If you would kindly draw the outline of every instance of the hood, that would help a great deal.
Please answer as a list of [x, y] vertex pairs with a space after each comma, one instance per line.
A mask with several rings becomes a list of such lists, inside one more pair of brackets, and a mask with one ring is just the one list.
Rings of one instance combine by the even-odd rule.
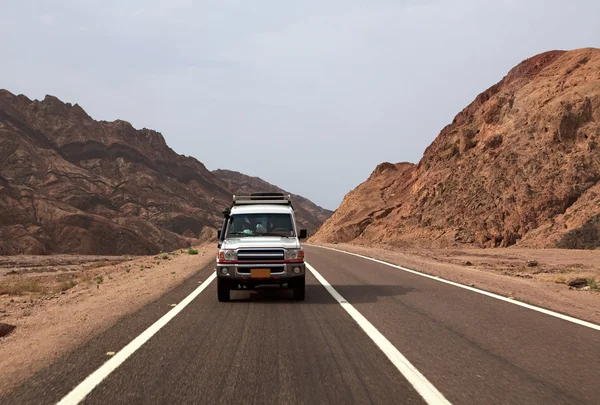
[[267, 236], [263, 237], [251, 236], [246, 237], [230, 238], [223, 240], [222, 249], [256, 248], [275, 248], [296, 249], [301, 247], [298, 239], [290, 237]]

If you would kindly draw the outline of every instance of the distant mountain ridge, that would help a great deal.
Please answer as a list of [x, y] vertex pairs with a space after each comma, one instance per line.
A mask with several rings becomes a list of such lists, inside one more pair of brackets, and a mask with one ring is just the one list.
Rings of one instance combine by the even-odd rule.
[[[136, 130], [126, 121], [95, 121], [77, 104], [64, 103], [54, 96], [46, 96], [41, 102], [0, 89], [0, 254], [40, 254], [63, 253], [98, 254], [150, 254], [171, 250], [213, 238], [222, 216], [221, 212], [231, 201], [230, 185], [218, 178], [196, 159], [178, 154], [169, 148], [161, 134], [149, 129]], [[316, 225], [318, 219], [306, 218]]]
[[453, 246], [465, 244], [487, 247], [505, 247], [515, 245], [541, 247], [600, 248], [600, 49], [588, 48], [571, 51], [551, 51], [527, 59], [514, 68], [499, 82], [482, 93], [444, 128], [425, 152], [419, 163], [382, 163], [368, 179], [346, 195], [341, 205], [311, 240], [318, 242], [348, 242], [367, 245], [390, 245]]
[[272, 192], [281, 192], [290, 195], [294, 204], [294, 208], [299, 226], [307, 229], [310, 233], [314, 232], [334, 213], [317, 205], [307, 199], [284, 190], [259, 178], [246, 175], [239, 172], [229, 170], [219, 169], [212, 172], [215, 176], [226, 184], [229, 191], [233, 194], [248, 194], [261, 191]]

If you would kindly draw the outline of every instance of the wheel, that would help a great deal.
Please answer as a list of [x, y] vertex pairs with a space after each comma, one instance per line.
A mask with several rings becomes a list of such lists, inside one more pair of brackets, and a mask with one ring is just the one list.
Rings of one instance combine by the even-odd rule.
[[217, 280], [217, 289], [218, 301], [223, 302], [229, 302], [230, 300], [230, 286], [228, 280], [227, 280], [219, 278]]
[[294, 300], [303, 301], [305, 298], [305, 278], [303, 275], [302, 277], [298, 277], [294, 279], [291, 285], [293, 292], [292, 297]]

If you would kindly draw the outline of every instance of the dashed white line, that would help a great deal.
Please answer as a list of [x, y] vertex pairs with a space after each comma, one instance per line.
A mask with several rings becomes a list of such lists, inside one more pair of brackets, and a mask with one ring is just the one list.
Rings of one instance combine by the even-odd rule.
[[596, 324], [573, 317], [559, 313], [519, 301], [511, 297], [506, 297], [483, 290], [444, 279], [438, 276], [434, 276], [393, 264], [366, 256], [338, 249], [323, 246], [313, 245], [307, 245], [309, 246], [338, 252], [358, 257], [395, 268], [400, 270], [424, 277], [457, 287], [461, 288], [480, 294], [529, 309], [586, 327], [600, 331], [600, 325]]
[[329, 283], [315, 268], [306, 262], [306, 266], [309, 270], [343, 308], [372, 340], [416, 390], [428, 405], [450, 405], [449, 401], [408, 361], [384, 335], [379, 332], [373, 325], [342, 296]]
[[200, 294], [216, 277], [216, 273], [212, 273], [212, 275], [199, 286], [195, 290], [176, 306], [168, 312], [152, 325], [128, 344], [94, 372], [90, 375], [68, 394], [59, 401], [56, 405], [75, 405], [79, 403], [96, 387], [129, 357], [178, 314]]

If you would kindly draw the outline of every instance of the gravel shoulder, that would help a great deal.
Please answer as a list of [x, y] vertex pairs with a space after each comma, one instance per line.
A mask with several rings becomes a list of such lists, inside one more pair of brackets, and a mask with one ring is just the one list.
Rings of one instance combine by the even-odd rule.
[[123, 316], [130, 314], [158, 298], [213, 261], [216, 254], [216, 247], [212, 244], [195, 247], [196, 253], [183, 250], [153, 256], [133, 257], [109, 257], [66, 255], [54, 256], [16, 256], [0, 257], [0, 396], [15, 388], [23, 381], [67, 352], [84, 343], [99, 333], [107, 329]]
[[[378, 248], [344, 244], [313, 244], [355, 253], [374, 258], [463, 284], [468, 285], [595, 323], [600, 325], [600, 251], [580, 250], [512, 248], [504, 249], [424, 249], [416, 248], [398, 249]], [[579, 280], [578, 287], [568, 286]]]

